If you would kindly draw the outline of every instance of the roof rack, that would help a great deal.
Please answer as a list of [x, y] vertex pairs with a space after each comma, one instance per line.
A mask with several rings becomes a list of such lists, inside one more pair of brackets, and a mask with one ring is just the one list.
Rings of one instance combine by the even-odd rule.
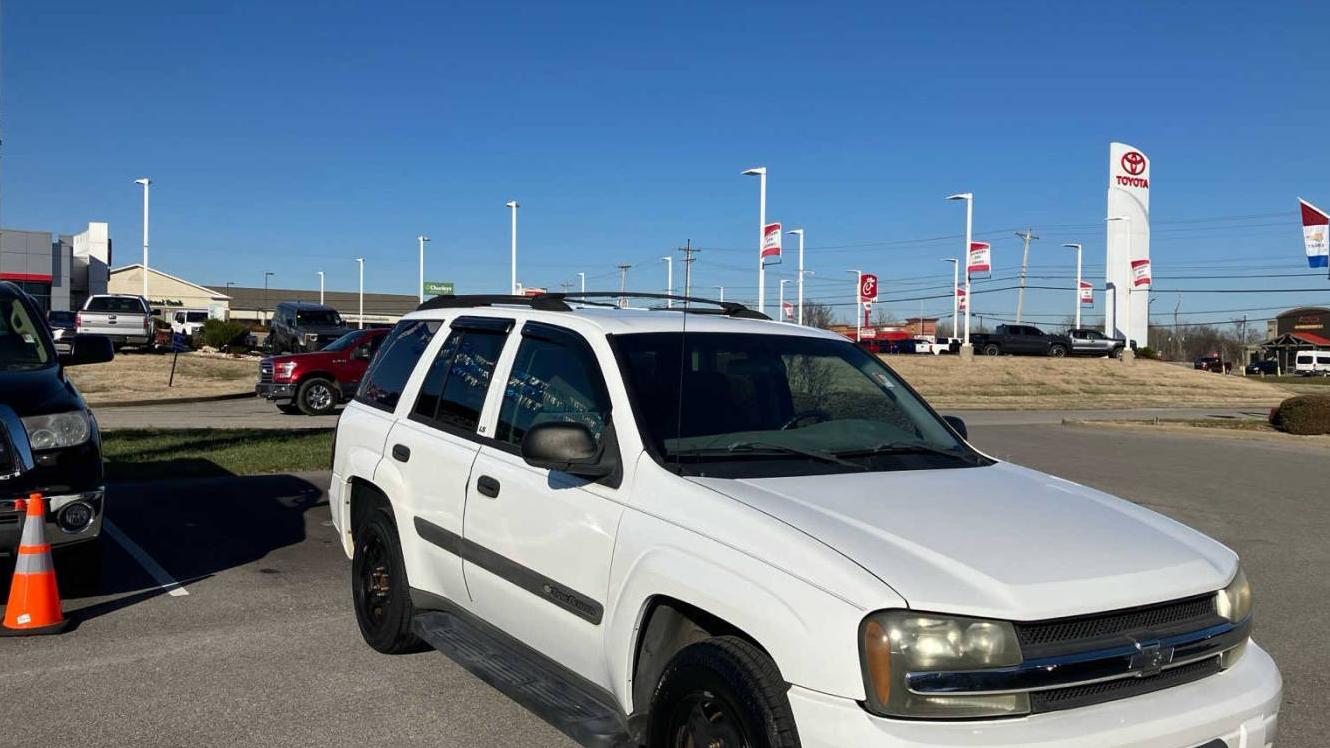
[[617, 305], [590, 300], [597, 299], [629, 297], [676, 301], [681, 301], [687, 304], [713, 305], [716, 309], [695, 309], [684, 307], [669, 307], [670, 311], [719, 314], [735, 318], [748, 319], [771, 320], [766, 314], [750, 309], [742, 304], [681, 295], [641, 292], [605, 292], [547, 292], [532, 296], [495, 294], [489, 295], [447, 295], [437, 296], [420, 304], [416, 310], [463, 308], [481, 306], [508, 305], [525, 306], [536, 310], [565, 312], [573, 310], [569, 302], [617, 308]]

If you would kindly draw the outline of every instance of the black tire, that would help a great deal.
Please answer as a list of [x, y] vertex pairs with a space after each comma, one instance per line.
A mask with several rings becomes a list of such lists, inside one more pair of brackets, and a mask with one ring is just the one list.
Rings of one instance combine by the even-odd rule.
[[295, 402], [299, 410], [307, 415], [316, 416], [331, 414], [335, 409], [339, 400], [336, 383], [322, 377], [314, 377], [304, 381], [298, 386]]
[[1000, 347], [994, 343], [990, 343], [983, 346], [982, 353], [989, 356], [996, 356], [1000, 355], [1001, 351]]
[[1067, 353], [1067, 350], [1065, 346], [1061, 344], [1054, 344], [1050, 346], [1048, 354], [1051, 357], [1059, 358], [1066, 357]]
[[81, 597], [90, 596], [99, 591], [102, 571], [102, 546], [100, 537], [53, 549], [53, 557], [56, 567], [57, 581], [62, 597]]
[[647, 748], [680, 748], [684, 746], [715, 746], [719, 748], [797, 748], [800, 744], [787, 694], [788, 687], [773, 660], [753, 644], [737, 637], [726, 636], [709, 639], [685, 647], [667, 665], [655, 689], [648, 718]]
[[376, 651], [387, 654], [396, 654], [419, 651], [425, 648], [424, 643], [410, 631], [414, 612], [399, 541], [393, 520], [383, 508], [376, 506], [354, 531], [355, 546], [352, 564], [352, 593], [357, 622], [365, 642]]
[[276, 406], [281, 413], [292, 415], [298, 415], [302, 413], [301, 409], [295, 401], [290, 401], [286, 402], [280, 402], [276, 403]]

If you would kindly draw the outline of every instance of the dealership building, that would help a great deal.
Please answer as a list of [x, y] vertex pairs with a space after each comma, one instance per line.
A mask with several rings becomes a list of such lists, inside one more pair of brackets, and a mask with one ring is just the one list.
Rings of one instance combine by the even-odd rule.
[[80, 307], [89, 295], [107, 292], [108, 275], [111, 258], [111, 242], [108, 223], [91, 221], [83, 232], [71, 235], [40, 231], [0, 229], [0, 280], [13, 282], [34, 298], [44, 310], [72, 310]]

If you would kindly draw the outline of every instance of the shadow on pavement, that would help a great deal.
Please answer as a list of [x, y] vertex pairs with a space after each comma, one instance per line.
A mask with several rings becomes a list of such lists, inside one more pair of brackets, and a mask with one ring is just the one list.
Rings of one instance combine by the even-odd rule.
[[[174, 580], [184, 586], [255, 561], [280, 548], [301, 543], [306, 539], [307, 511], [323, 504], [323, 488], [295, 475], [227, 476], [109, 484], [107, 517], [116, 528]], [[133, 553], [103, 530], [98, 557], [87, 559], [100, 573], [80, 579], [57, 552], [56, 567], [67, 615], [75, 625], [167, 593], [157, 579]], [[7, 599], [13, 561], [0, 564], [0, 609]]]

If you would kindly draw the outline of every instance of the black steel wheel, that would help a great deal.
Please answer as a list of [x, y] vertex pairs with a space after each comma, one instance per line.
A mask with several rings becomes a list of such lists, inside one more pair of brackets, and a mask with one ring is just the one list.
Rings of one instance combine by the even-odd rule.
[[1060, 344], [1053, 344], [1049, 350], [1049, 356], [1059, 358], [1067, 356], [1067, 351], [1066, 347]]
[[414, 610], [410, 600], [409, 589], [396, 530], [391, 518], [383, 509], [376, 509], [354, 533], [355, 547], [352, 566], [352, 588], [356, 617], [363, 639], [375, 650], [389, 654], [417, 651], [424, 645], [410, 630]]
[[800, 745], [786, 692], [788, 688], [771, 658], [750, 642], [736, 637], [717, 637], [688, 646], [679, 652], [664, 669], [652, 700], [648, 721], [648, 747], [653, 748], [795, 748]]
[[985, 345], [982, 350], [983, 354], [990, 356], [998, 356], [1001, 352], [1000, 346], [990, 343]]
[[297, 390], [296, 402], [301, 412], [313, 416], [326, 415], [332, 413], [335, 409], [339, 399], [335, 385], [332, 381], [319, 377], [308, 379], [301, 383]]

